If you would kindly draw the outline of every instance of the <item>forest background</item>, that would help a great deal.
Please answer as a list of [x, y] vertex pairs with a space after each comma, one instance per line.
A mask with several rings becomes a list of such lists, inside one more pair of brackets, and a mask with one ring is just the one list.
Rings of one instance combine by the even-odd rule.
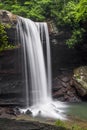
[[[17, 15], [23, 16], [24, 17], [29, 18], [34, 21], [48, 21], [52, 20], [60, 32], [61, 26], [63, 28], [68, 26], [70, 29], [71, 36], [66, 42], [66, 43], [69, 47], [73, 47], [78, 44], [80, 43], [84, 44], [85, 37], [87, 33], [87, 24], [86, 26], [87, 20], [87, 0], [11, 0], [0, 0], [0, 9], [7, 10]], [[0, 47], [3, 48], [9, 44], [7, 39], [8, 39], [6, 35], [5, 28], [7, 28], [10, 26], [5, 26], [0, 23]]]

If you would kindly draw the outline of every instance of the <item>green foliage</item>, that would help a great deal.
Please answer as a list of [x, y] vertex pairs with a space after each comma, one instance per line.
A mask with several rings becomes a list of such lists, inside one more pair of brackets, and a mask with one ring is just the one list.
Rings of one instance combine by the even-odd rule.
[[75, 46], [77, 44], [81, 43], [83, 39], [82, 40], [83, 33], [86, 31], [82, 28], [77, 29], [73, 30], [72, 35], [70, 39], [66, 41], [66, 43], [70, 48]]
[[82, 128], [76, 124], [74, 124], [71, 129], [72, 130], [84, 130], [86, 129]]
[[75, 14], [76, 4], [75, 3], [71, 1], [72, 2], [68, 2], [67, 4], [61, 12], [60, 15], [61, 13], [62, 20], [64, 24], [68, 24], [72, 25], [75, 20], [75, 16], [74, 18]]
[[38, 21], [42, 21], [46, 19], [46, 17], [50, 15], [50, 4], [53, 2], [50, 0], [37, 0], [39, 1], [33, 0], [29, 0], [31, 1], [26, 0], [24, 1], [22, 0], [22, 4], [20, 0], [13, 0], [15, 1], [5, 0], [7, 1], [0, 2], [0, 9], [4, 9], [10, 11], [15, 14], [25, 17], [31, 18], [33, 20]]
[[0, 24], [0, 51], [5, 50], [10, 48], [14, 48], [15, 46], [10, 44], [8, 41], [7, 32], [5, 31], [7, 27], [8, 29], [11, 28], [11, 25], [7, 24], [5, 25], [1, 23]]
[[60, 12], [61, 16], [63, 19], [62, 19], [64, 23], [71, 24], [73, 25], [73, 23], [79, 23], [79, 22], [84, 20], [85, 21], [87, 17], [87, 0], [81, 0], [77, 3], [76, 3], [73, 1], [68, 2], [66, 5], [67, 6], [64, 6], [63, 10]]
[[5, 30], [5, 26], [4, 25], [0, 23], [0, 47], [3, 48], [5, 47], [3, 46], [7, 46], [8, 42], [8, 39], [7, 34]]
[[1, 0], [0, 3], [0, 9], [4, 9], [10, 11], [15, 14], [25, 17], [29, 18], [35, 21], [46, 21], [48, 19], [52, 19], [58, 28], [64, 26], [68, 25], [71, 29], [71, 31], [70, 33], [72, 34], [70, 39], [67, 40], [66, 43], [69, 47], [74, 47], [77, 43], [81, 43], [83, 39], [84, 30], [87, 31], [87, 28], [85, 28], [84, 23], [85, 22], [87, 21], [87, 0], [11, 0]]
[[56, 15], [58, 20], [56, 21], [58, 21], [57, 25], [60, 26], [62, 26], [67, 25], [71, 27], [71, 34], [72, 34], [70, 39], [67, 40], [66, 43], [69, 47], [73, 47], [77, 44], [82, 42], [83, 40], [83, 36], [84, 32], [85, 32], [87, 31], [85, 27], [83, 26], [85, 21], [86, 21], [87, 17], [87, 0], [80, 0], [76, 3], [77, 2], [70, 0], [72, 1], [67, 2], [66, 4], [60, 12], [61, 13], [59, 13]]
[[63, 121], [59, 120], [57, 120], [55, 124], [57, 126], [65, 127], [65, 123]]
[[76, 20], [79, 21], [85, 21], [87, 18], [87, 0], [80, 0], [80, 1], [77, 6], [76, 10], [77, 12], [75, 16]]
[[61, 127], [65, 129], [63, 130], [67, 129], [65, 130], [87, 130], [87, 129], [82, 126], [77, 125], [76, 123], [70, 124], [69, 122], [65, 122], [61, 120], [57, 120], [55, 123], [55, 125]]
[[29, 12], [27, 11], [26, 7], [23, 6], [23, 7], [18, 4], [13, 5], [11, 6], [12, 10], [12, 14], [13, 13], [17, 15], [23, 16], [24, 17], [28, 17], [27, 13]]

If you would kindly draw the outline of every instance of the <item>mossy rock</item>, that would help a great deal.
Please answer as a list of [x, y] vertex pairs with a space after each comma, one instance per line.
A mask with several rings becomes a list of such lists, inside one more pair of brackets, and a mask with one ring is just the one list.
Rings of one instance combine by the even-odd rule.
[[4, 50], [11, 49], [11, 48], [15, 48], [15, 43], [18, 43], [17, 37], [15, 37], [15, 36], [17, 32], [16, 26], [17, 24], [17, 18], [18, 16], [11, 13], [11, 12], [4, 10], [0, 10], [0, 27], [3, 27], [1, 29], [3, 30], [0, 31], [1, 33], [0, 37], [1, 35], [0, 40], [0, 52]]
[[83, 66], [79, 67], [74, 70], [73, 83], [77, 90], [80, 95], [80, 96], [84, 96], [87, 95], [87, 66]]

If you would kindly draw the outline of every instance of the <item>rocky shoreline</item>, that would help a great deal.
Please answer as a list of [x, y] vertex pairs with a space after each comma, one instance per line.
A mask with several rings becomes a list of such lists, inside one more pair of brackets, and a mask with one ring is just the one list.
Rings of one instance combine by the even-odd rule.
[[24, 121], [22, 120], [20, 121], [8, 119], [1, 119], [0, 117], [0, 129], [3, 130], [69, 130], [67, 129], [62, 127], [58, 127], [53, 125], [46, 124], [34, 121]]
[[[64, 121], [56, 120], [48, 118], [45, 118], [47, 119], [37, 116], [39, 117], [34, 118], [30, 115], [28, 113], [26, 114], [21, 114], [18, 109], [19, 108], [7, 107], [0, 107], [0, 130], [70, 130], [75, 126], [79, 126], [75, 128], [80, 128], [80, 127], [85, 130], [86, 130], [87, 126], [87, 121], [79, 119], [80, 118], [71, 117], [73, 116], [68, 115], [68, 120]], [[57, 121], [61, 122], [59, 124], [58, 126], [58, 123], [56, 127], [56, 123]], [[64, 122], [67, 125], [63, 125]]]
[[55, 120], [48, 119], [48, 122], [46, 118], [46, 122], [45, 119], [40, 119], [39, 117], [39, 119], [31, 117], [31, 116], [24, 114], [26, 115], [22, 115], [17, 108], [7, 107], [0, 107], [0, 130], [69, 130], [65, 128], [61, 126], [62, 127], [58, 126], [60, 127], [55, 126]]

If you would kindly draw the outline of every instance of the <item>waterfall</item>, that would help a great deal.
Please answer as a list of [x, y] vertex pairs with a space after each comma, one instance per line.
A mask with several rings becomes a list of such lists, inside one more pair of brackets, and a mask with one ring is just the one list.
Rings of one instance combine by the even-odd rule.
[[[47, 23], [41, 22], [43, 23], [35, 22], [34, 22], [29, 19], [18, 17], [17, 31], [19, 40], [21, 45], [23, 49], [24, 68], [24, 72], [23, 73], [25, 77], [25, 86], [26, 94], [25, 92], [26, 102], [26, 108], [21, 110], [22, 112], [26, 112], [28, 109], [32, 111], [33, 115], [37, 115], [40, 111], [41, 115], [57, 118], [59, 117], [62, 118], [62, 117], [59, 113], [59, 111], [62, 112], [62, 109], [60, 110], [57, 109], [63, 107], [63, 104], [59, 102], [57, 102], [57, 106], [59, 107], [56, 107], [56, 103], [52, 100], [51, 87], [51, 65], [50, 47], [49, 40], [49, 35], [48, 30]], [[44, 54], [44, 50], [43, 48], [44, 44], [46, 49], [46, 54]]]
[[[49, 35], [47, 23], [44, 22], [40, 23], [42, 22], [38, 22], [37, 24], [36, 22], [39, 32], [39, 33], [41, 36], [40, 35], [41, 39], [41, 44], [43, 44], [41, 45], [46, 44], [46, 53], [47, 57], [46, 55], [47, 59], [47, 62], [46, 60], [47, 66], [47, 88], [49, 97], [52, 98], [51, 95], [51, 91], [52, 85], [51, 80], [52, 82], [51, 75], [52, 75], [51, 72], [51, 57], [50, 48]], [[45, 44], [44, 42], [45, 40]]]

